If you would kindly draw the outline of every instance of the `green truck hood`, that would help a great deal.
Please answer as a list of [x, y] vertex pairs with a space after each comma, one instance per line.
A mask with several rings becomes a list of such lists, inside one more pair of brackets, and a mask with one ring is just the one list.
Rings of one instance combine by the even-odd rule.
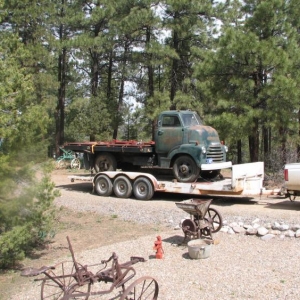
[[197, 143], [201, 145], [207, 146], [211, 144], [220, 144], [220, 140], [217, 131], [213, 128], [209, 126], [199, 125], [195, 126], [191, 126], [188, 130], [187, 138], [188, 137], [187, 143]]

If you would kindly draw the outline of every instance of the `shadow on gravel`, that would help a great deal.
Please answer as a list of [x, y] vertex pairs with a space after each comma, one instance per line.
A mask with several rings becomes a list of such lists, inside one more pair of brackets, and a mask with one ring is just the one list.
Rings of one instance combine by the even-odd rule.
[[[180, 245], [182, 245], [182, 243], [184, 239], [184, 237], [183, 232], [181, 236], [179, 235], [175, 235], [161, 240], [164, 242], [170, 243], [171, 244], [175, 246]], [[182, 246], [186, 246], [186, 244], [185, 244]]]
[[61, 185], [56, 185], [56, 188], [63, 189], [65, 190], [78, 192], [89, 193], [91, 194], [93, 189], [92, 185], [91, 183], [83, 182], [75, 182], [77, 183], [73, 183]]
[[282, 210], [287, 210], [300, 211], [300, 202], [293, 201], [293, 202], [289, 200], [283, 200], [283, 201], [275, 203], [268, 203], [264, 206], [269, 209]]

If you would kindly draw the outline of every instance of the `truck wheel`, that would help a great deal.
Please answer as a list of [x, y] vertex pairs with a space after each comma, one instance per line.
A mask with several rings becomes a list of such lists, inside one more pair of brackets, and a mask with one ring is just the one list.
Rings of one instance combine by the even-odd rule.
[[116, 169], [117, 164], [116, 160], [114, 156], [108, 153], [104, 153], [106, 154], [102, 154], [98, 155], [95, 161], [95, 165], [94, 165], [96, 172], [109, 171], [115, 171]]
[[217, 178], [220, 174], [221, 170], [210, 170], [205, 171], [201, 171], [200, 176], [204, 179], [211, 180]]
[[123, 176], [119, 176], [114, 180], [113, 189], [114, 193], [117, 197], [122, 198], [129, 198], [132, 194], [132, 186], [130, 181], [127, 177]]
[[133, 193], [136, 199], [141, 200], [149, 200], [153, 197], [154, 191], [152, 184], [148, 178], [143, 177], [139, 177], [134, 181], [133, 188]]
[[200, 169], [192, 158], [186, 155], [182, 155], [184, 156], [179, 156], [175, 161], [173, 167], [173, 173], [177, 180], [181, 182], [193, 182], [197, 180], [199, 176], [200, 170]]
[[112, 194], [113, 186], [113, 185], [109, 177], [105, 175], [101, 174], [96, 178], [94, 183], [96, 192], [99, 196], [109, 196]]

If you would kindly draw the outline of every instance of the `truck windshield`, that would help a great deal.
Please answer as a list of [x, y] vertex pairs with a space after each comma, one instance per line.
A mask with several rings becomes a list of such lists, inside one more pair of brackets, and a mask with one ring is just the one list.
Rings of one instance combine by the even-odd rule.
[[195, 113], [191, 113], [187, 114], [184, 114], [183, 117], [184, 126], [191, 126], [198, 125], [202, 125], [202, 122], [199, 116]]

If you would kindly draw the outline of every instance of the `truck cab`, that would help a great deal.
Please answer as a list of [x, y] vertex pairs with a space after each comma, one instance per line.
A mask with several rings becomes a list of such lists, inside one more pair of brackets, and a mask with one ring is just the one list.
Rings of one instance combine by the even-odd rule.
[[191, 182], [196, 181], [199, 175], [206, 178], [210, 179], [219, 175], [221, 169], [231, 167], [231, 162], [226, 162], [226, 157], [227, 147], [223, 145], [220, 141], [217, 131], [213, 128], [209, 126], [205, 126], [197, 113], [193, 111], [185, 110], [187, 111], [164, 111], [159, 115], [155, 130], [155, 150], [157, 155], [158, 165], [163, 168], [173, 168], [174, 175], [180, 182]]

